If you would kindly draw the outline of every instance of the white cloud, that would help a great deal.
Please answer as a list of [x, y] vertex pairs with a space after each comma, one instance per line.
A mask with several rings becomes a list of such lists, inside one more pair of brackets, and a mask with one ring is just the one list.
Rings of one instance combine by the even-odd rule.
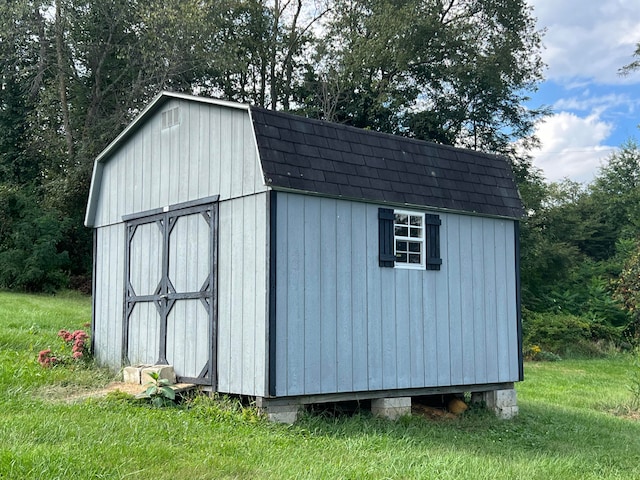
[[576, 181], [589, 182], [593, 179], [595, 173], [604, 160], [616, 148], [602, 144], [609, 136], [613, 127], [610, 123], [602, 121], [597, 114], [592, 114], [586, 117], [580, 117], [570, 112], [560, 112], [549, 117], [537, 127], [537, 135], [541, 142], [542, 147], [531, 152], [533, 156], [535, 165], [542, 170], [548, 181], [559, 181], [566, 177]]
[[618, 70], [623, 66], [631, 62], [636, 45], [640, 40], [640, 11], [637, 0], [586, 1], [582, 0], [529, 0], [529, 4], [534, 7], [534, 14], [538, 19], [538, 28], [547, 28], [543, 42], [546, 48], [543, 52], [543, 58], [548, 65], [547, 78], [566, 84], [576, 79], [587, 78], [600, 83], [615, 84], [627, 84], [637, 82], [640, 78], [640, 72], [626, 77], [619, 77]]
[[552, 107], [555, 111], [564, 111], [568, 110], [579, 111], [592, 111], [601, 112], [605, 110], [624, 106], [626, 110], [633, 111], [639, 100], [630, 98], [628, 95], [621, 93], [610, 93], [605, 95], [591, 96], [589, 89], [585, 89], [581, 95], [562, 98], [556, 101]]

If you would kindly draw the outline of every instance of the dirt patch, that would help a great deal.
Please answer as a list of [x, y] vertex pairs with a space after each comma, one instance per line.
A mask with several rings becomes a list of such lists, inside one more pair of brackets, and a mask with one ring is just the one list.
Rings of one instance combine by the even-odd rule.
[[46, 400], [63, 403], [72, 403], [91, 398], [100, 398], [104, 397], [110, 393], [118, 391], [134, 396], [144, 390], [144, 386], [137, 384], [114, 381], [102, 388], [94, 389], [83, 388], [76, 385], [57, 385], [49, 386], [38, 391], [37, 396]]

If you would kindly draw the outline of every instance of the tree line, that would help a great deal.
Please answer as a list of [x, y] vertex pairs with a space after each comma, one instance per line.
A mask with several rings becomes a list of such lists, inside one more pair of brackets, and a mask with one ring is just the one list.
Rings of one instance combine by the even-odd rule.
[[[625, 215], [634, 217], [635, 185], [615, 203], [608, 189], [614, 187], [614, 158], [589, 188], [567, 183], [548, 185], [532, 165], [527, 151], [536, 144], [534, 126], [549, 110], [524, 106], [543, 79], [542, 33], [536, 29], [534, 14], [524, 0], [185, 0], [178, 2], [126, 0], [8, 0], [0, 4], [0, 186], [0, 287], [45, 292], [67, 287], [87, 290], [90, 286], [92, 232], [81, 226], [94, 158], [161, 89], [198, 94], [262, 106], [349, 125], [506, 155], [512, 164], [529, 214], [522, 224], [522, 270], [523, 304], [529, 312], [545, 312], [561, 309], [583, 315], [587, 304], [602, 302], [588, 312], [626, 302], [614, 285], [636, 253], [636, 232]], [[620, 151], [635, 155], [636, 145], [630, 144]]]

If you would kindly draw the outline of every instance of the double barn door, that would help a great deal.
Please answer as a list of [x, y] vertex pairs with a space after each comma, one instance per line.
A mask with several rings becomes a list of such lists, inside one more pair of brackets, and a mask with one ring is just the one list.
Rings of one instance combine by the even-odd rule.
[[127, 218], [125, 307], [123, 331], [123, 359], [126, 364], [172, 364], [179, 381], [216, 386], [216, 271], [218, 204], [210, 199], [206, 204], [178, 206]]

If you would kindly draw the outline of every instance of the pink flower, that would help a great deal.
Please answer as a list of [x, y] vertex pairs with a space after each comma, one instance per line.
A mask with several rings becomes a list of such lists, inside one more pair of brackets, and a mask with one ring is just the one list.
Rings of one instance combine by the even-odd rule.
[[80, 351], [74, 351], [72, 355], [74, 359], [78, 359], [82, 357], [83, 355], [84, 354]]

